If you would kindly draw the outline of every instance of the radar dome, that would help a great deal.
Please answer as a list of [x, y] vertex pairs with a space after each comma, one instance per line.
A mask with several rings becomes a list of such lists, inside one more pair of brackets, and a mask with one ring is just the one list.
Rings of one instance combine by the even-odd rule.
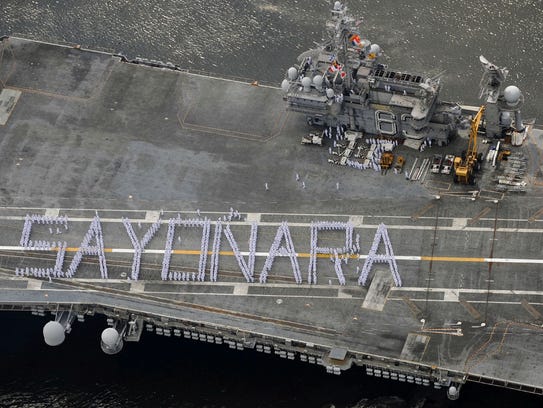
[[452, 385], [448, 388], [447, 393], [447, 395], [450, 400], [457, 400], [459, 397], [459, 390], [456, 386]]
[[301, 82], [304, 89], [304, 91], [309, 92], [311, 87], [312, 82], [311, 78], [307, 77], [304, 77]]
[[326, 93], [327, 97], [331, 99], [332, 98], [334, 97], [334, 93], [335, 94], [333, 89], [332, 88], [328, 88], [326, 91]]
[[521, 92], [519, 88], [515, 86], [509, 86], [505, 88], [504, 93], [504, 97], [506, 101], [509, 106], [513, 106], [517, 105], [521, 97]]
[[316, 88], [320, 90], [322, 86], [323, 81], [323, 77], [321, 75], [317, 75], [313, 77], [313, 82]]
[[341, 2], [340, 1], [336, 1], [334, 4], [334, 10], [340, 10], [342, 6]]
[[103, 352], [109, 355], [112, 355], [117, 353], [122, 349], [123, 345], [123, 341], [121, 336], [117, 330], [111, 327], [104, 329], [101, 335], [101, 347]]
[[290, 67], [287, 72], [288, 77], [291, 81], [296, 79], [298, 75], [298, 72], [296, 68], [294, 67]]
[[289, 81], [286, 79], [284, 79], [281, 84], [281, 89], [285, 92], [287, 92], [289, 88]]
[[104, 329], [101, 335], [101, 339], [104, 344], [109, 347], [113, 348], [116, 344], [119, 338], [119, 333], [113, 328], [109, 327], [109, 328]]
[[359, 47], [363, 49], [364, 49], [370, 46], [370, 44], [371, 44], [369, 40], [363, 39], [360, 42], [360, 43]]
[[60, 322], [54, 321], [49, 321], [43, 328], [43, 334], [45, 343], [50, 346], [57, 346], [64, 342], [65, 336], [65, 332], [64, 328]]
[[380, 55], [381, 51], [381, 50], [380, 46], [376, 44], [372, 44], [370, 47], [370, 53], [377, 55]]

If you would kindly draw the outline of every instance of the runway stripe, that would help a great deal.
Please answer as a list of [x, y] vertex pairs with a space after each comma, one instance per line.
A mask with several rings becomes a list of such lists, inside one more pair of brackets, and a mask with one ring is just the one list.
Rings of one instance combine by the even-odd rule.
[[[398, 261], [422, 261], [464, 263], [501, 263], [524, 264], [543, 264], [543, 259], [523, 258], [494, 258], [472, 257], [436, 256], [420, 256], [398, 255], [394, 257]], [[184, 255], [199, 256], [202, 251], [198, 250], [178, 249], [171, 252], [176, 255]], [[104, 248], [104, 253], [120, 253], [133, 254], [135, 250], [124, 248]], [[0, 251], [29, 251], [29, 249], [19, 246], [0, 246]], [[147, 249], [142, 252], [148, 254], [164, 254], [165, 250], [161, 249]], [[366, 259], [368, 255], [358, 254], [345, 254], [350, 259]], [[301, 252], [296, 254], [298, 258], [310, 258], [310, 253]], [[234, 256], [233, 251], [219, 251], [220, 256]], [[317, 258], [322, 259], [329, 259], [331, 254], [316, 254]], [[270, 254], [266, 252], [255, 252], [256, 257], [266, 257]], [[77, 252], [79, 247], [67, 247], [66, 252]], [[243, 251], [240, 255], [248, 257], [249, 252]], [[53, 247], [50, 251], [58, 251], [58, 247]], [[35, 250], [32, 252], [51, 252], [49, 251], [43, 251]], [[212, 256], [212, 251], [208, 251], [207, 254]], [[276, 255], [279, 257], [284, 257], [284, 255]]]
[[490, 261], [486, 261], [485, 258], [477, 257], [457, 257], [437, 256], [422, 256], [420, 257], [422, 261], [443, 262], [467, 262], [471, 263], [492, 262]]
[[[227, 221], [232, 226], [250, 226], [253, 220], [259, 220], [264, 215], [283, 216], [290, 228], [310, 228], [311, 222], [295, 222], [297, 216], [308, 216], [305, 214], [242, 213], [247, 219], [243, 221]], [[438, 225], [438, 231], [491, 232], [495, 231], [493, 227], [473, 226], [467, 226], [468, 218], [441, 217], [440, 221], [448, 225]], [[363, 215], [355, 216], [333, 214], [323, 215], [314, 215], [315, 221], [325, 221], [327, 217], [340, 218], [344, 220], [355, 220], [355, 229], [363, 229], [376, 230], [379, 224], [370, 224], [371, 218]], [[506, 227], [498, 227], [495, 232], [510, 233], [543, 233], [543, 228], [535, 228], [537, 220], [530, 224], [528, 219], [504, 219], [498, 218], [497, 222], [521, 222], [525, 226], [534, 224], [534, 228]], [[411, 225], [387, 223], [387, 229], [394, 230], [434, 231], [435, 225]], [[161, 212], [155, 211], [136, 211], [145, 215], [145, 218], [137, 219], [131, 219], [132, 223], [147, 224], [153, 222], [149, 214], [155, 216]], [[282, 221], [258, 221], [259, 227], [277, 227], [281, 226]], [[94, 219], [89, 217], [69, 217], [69, 222], [78, 223], [90, 223]], [[13, 221], [24, 221], [25, 216], [18, 216], [0, 215], [0, 220]], [[117, 219], [106, 217], [100, 219], [100, 223], [123, 223], [120, 215]], [[411, 219], [411, 216], [381, 216], [377, 219], [392, 219]], [[200, 215], [213, 217], [225, 213], [203, 212]], [[197, 215], [185, 211], [184, 215], [188, 217]], [[167, 224], [168, 217], [164, 216], [163, 223]], [[57, 209], [49, 209], [44, 213], [55, 211]], [[479, 218], [478, 222], [491, 219]], [[210, 220], [211, 224], [215, 225], [216, 221]], [[419, 221], [426, 217], [418, 217]]]

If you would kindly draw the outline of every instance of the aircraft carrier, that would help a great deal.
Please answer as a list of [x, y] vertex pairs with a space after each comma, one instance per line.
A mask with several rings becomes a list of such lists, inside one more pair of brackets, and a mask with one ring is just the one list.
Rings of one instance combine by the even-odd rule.
[[[89, 314], [105, 314], [104, 330], [97, 340], [106, 354], [118, 353], [126, 341], [139, 341], [143, 331], [213, 343], [239, 350], [249, 349], [322, 366], [333, 375], [356, 365], [365, 367], [366, 374], [446, 390], [450, 399], [458, 399], [463, 383], [474, 381], [543, 395], [542, 241], [543, 223], [543, 131], [526, 122], [502, 114], [495, 81], [485, 88], [489, 143], [479, 143], [477, 152], [488, 158], [471, 184], [455, 184], [453, 174], [429, 171], [434, 156], [460, 155], [468, 144], [466, 125], [478, 109], [441, 102], [415, 90], [401, 78], [369, 82], [389, 69], [368, 64], [357, 98], [372, 114], [378, 126], [371, 128], [366, 111], [342, 111], [331, 105], [349, 106], [356, 97], [334, 78], [333, 95], [320, 88], [326, 79], [305, 81], [308, 60], [290, 70], [282, 88], [186, 71], [173, 64], [138, 59], [131, 62], [119, 55], [7, 36], [1, 42], [0, 149], [0, 303], [3, 310], [20, 310], [53, 317], [44, 328], [44, 340], [54, 347]], [[426, 113], [410, 141], [380, 131], [405, 129], [374, 113], [377, 103]], [[406, 162], [398, 168], [370, 160], [374, 152], [384, 153], [387, 145]], [[306, 100], [319, 99], [321, 127], [308, 128]], [[302, 145], [311, 130], [324, 147]], [[446, 138], [435, 138], [435, 128], [445, 124]], [[508, 146], [496, 161], [499, 150], [496, 135]], [[438, 80], [423, 81], [419, 81], [437, 91]], [[504, 72], [481, 58], [483, 68]], [[436, 115], [436, 109], [446, 109], [451, 115]], [[360, 62], [374, 53], [362, 52]], [[333, 19], [341, 14], [334, 4]], [[418, 97], [430, 104], [421, 108]], [[492, 129], [492, 114], [499, 123]]]

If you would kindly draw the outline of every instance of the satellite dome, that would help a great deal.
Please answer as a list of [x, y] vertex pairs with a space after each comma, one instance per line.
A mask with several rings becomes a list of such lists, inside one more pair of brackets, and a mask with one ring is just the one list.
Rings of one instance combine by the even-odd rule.
[[287, 72], [288, 77], [291, 81], [296, 79], [298, 75], [298, 72], [296, 68], [294, 67], [290, 67]]
[[304, 91], [309, 92], [311, 88], [312, 81], [311, 78], [307, 77], [304, 77], [301, 82], [304, 89]]
[[370, 53], [377, 55], [380, 55], [381, 51], [381, 50], [380, 46], [376, 44], [372, 44], [370, 47]]
[[123, 340], [121, 336], [117, 330], [111, 327], [104, 329], [101, 335], [101, 347], [103, 352], [109, 355], [117, 354], [121, 350], [123, 346]]
[[342, 5], [340, 1], [336, 1], [334, 4], [334, 10], [341, 10]]
[[320, 90], [322, 86], [323, 81], [323, 77], [321, 75], [317, 75], [313, 77], [313, 82], [316, 88]]
[[64, 328], [60, 322], [54, 321], [48, 321], [43, 328], [43, 334], [45, 343], [50, 346], [57, 346], [63, 343], [65, 336], [65, 332]]
[[363, 39], [360, 42], [360, 43], [359, 47], [363, 49], [364, 49], [369, 46], [371, 45], [369, 44], [371, 44], [369, 40]]
[[101, 335], [101, 339], [103, 343], [107, 346], [112, 348], [115, 346], [119, 339], [119, 333], [113, 328], [109, 327], [109, 328], [104, 329]]
[[521, 92], [519, 88], [515, 86], [512, 85], [505, 88], [504, 93], [504, 97], [506, 101], [509, 106], [513, 106], [517, 105], [521, 97]]
[[285, 92], [287, 92], [289, 88], [289, 81], [286, 79], [284, 79], [281, 84], [281, 89]]
[[331, 88], [327, 88], [326, 93], [327, 97], [331, 99], [332, 98], [333, 98], [335, 93], [333, 89]]
[[448, 388], [447, 393], [447, 395], [449, 399], [454, 400], [458, 399], [459, 395], [459, 391], [457, 387], [453, 385], [452, 385]]

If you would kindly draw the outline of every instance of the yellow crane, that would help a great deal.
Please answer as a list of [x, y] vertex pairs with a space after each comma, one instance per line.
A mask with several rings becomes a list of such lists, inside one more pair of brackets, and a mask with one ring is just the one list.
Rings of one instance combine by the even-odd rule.
[[454, 157], [454, 181], [464, 184], [474, 184], [474, 171], [479, 170], [482, 155], [478, 155], [477, 146], [477, 135], [485, 109], [485, 105], [482, 105], [473, 119], [472, 119], [467, 151], [460, 157]]

